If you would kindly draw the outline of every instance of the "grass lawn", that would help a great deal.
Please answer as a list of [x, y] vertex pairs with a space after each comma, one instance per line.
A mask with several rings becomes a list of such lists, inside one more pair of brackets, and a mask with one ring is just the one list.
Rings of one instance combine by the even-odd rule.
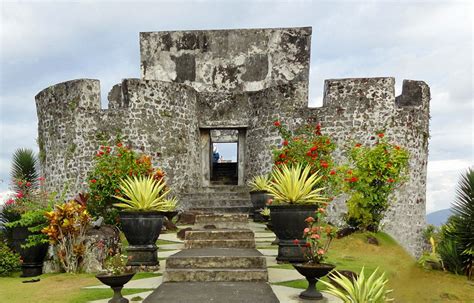
[[[83, 303], [93, 300], [104, 299], [112, 297], [113, 292], [110, 288], [106, 289], [83, 289], [83, 287], [92, 286], [101, 284], [93, 274], [68, 274], [64, 273], [58, 274], [44, 274], [40, 276], [41, 281], [34, 283], [22, 283], [23, 280], [29, 280], [32, 278], [19, 278], [20, 273], [16, 273], [13, 277], [0, 277], [0, 302], [19, 303], [31, 302], [34, 297], [34, 302], [41, 303]], [[158, 276], [160, 274], [146, 273], [137, 273], [132, 280]], [[127, 295], [147, 291], [150, 289], [123, 289], [122, 294]]]
[[[378, 267], [385, 272], [389, 280], [389, 288], [394, 290], [392, 295], [396, 302], [474, 302], [474, 282], [468, 281], [466, 277], [439, 271], [431, 271], [425, 270], [418, 266], [413, 258], [389, 236], [383, 233], [376, 234], [380, 246], [371, 245], [366, 243], [366, 235], [358, 233], [344, 238], [334, 240], [329, 250], [327, 262], [337, 265], [337, 269], [346, 269], [358, 272], [363, 265], [370, 273]], [[303, 279], [277, 284], [300, 288], [307, 288], [307, 282]], [[293, 268], [288, 264], [283, 264], [274, 267], [281, 268]]]

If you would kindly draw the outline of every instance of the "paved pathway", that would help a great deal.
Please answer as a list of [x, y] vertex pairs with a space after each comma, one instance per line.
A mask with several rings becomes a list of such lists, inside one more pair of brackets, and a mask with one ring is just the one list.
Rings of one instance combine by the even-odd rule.
[[[266, 257], [269, 276], [269, 282], [273, 291], [281, 303], [306, 303], [311, 301], [299, 299], [298, 295], [303, 290], [301, 289], [272, 284], [281, 282], [304, 279], [304, 277], [300, 275], [293, 269], [270, 268], [277, 265], [275, 258], [277, 254], [277, 246], [270, 246], [275, 237], [274, 234], [266, 230], [264, 224], [250, 222], [249, 226], [255, 233], [255, 237], [257, 244], [257, 249]], [[184, 243], [176, 237], [176, 233], [168, 233], [160, 235], [159, 239], [175, 242], [172, 244], [159, 245], [158, 255], [160, 259], [160, 269], [156, 272], [162, 274], [165, 268], [166, 258], [184, 249]], [[124, 289], [143, 288], [149, 288], [156, 289], [162, 282], [162, 276], [135, 280], [131, 281], [125, 285]], [[152, 290], [146, 292], [125, 296], [129, 299], [136, 297], [140, 297], [144, 299], [152, 293]], [[323, 302], [338, 303], [342, 301], [328, 294], [324, 294], [329, 300], [318, 302]], [[87, 288], [109, 288], [98, 282], [98, 286], [92, 286]], [[92, 303], [107, 303], [109, 299], [92, 301]], [[179, 226], [179, 228], [191, 227], [193, 226]], [[129, 301], [138, 303], [142, 301]]]

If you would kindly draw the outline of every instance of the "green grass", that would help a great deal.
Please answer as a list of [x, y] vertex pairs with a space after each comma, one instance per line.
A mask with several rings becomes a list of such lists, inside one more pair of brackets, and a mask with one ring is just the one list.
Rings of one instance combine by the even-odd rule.
[[[106, 299], [110, 298], [114, 295], [112, 289], [108, 288], [109, 289], [81, 289], [79, 295], [64, 302], [73, 303], [83, 303], [95, 300]], [[129, 295], [148, 291], [152, 291], [154, 289], [122, 289], [122, 295]]]
[[[19, 272], [10, 277], [0, 277], [0, 302], [19, 303], [30, 302], [33, 297], [35, 302], [62, 303], [81, 303], [93, 300], [111, 298], [113, 294], [112, 289], [84, 289], [84, 287], [100, 285], [102, 284], [95, 278], [94, 274], [68, 274], [64, 273], [58, 274], [44, 274], [39, 277], [41, 281], [34, 283], [21, 283], [32, 278], [20, 278]], [[141, 279], [160, 276], [162, 274], [147, 272], [140, 272], [135, 275], [132, 280], [136, 280]], [[150, 289], [123, 289], [122, 294], [126, 295], [147, 291]]]
[[[379, 246], [371, 245], [366, 243], [366, 234], [357, 233], [341, 239], [334, 240], [330, 248], [326, 262], [336, 265], [336, 269], [344, 269], [359, 272], [364, 265], [366, 272], [371, 272], [378, 267], [385, 272], [389, 280], [388, 287], [394, 290], [392, 295], [396, 302], [464, 302], [474, 302], [474, 283], [464, 277], [441, 271], [429, 271], [418, 266], [413, 258], [387, 234], [383, 233], [375, 234], [380, 244]], [[304, 289], [308, 286], [305, 279], [283, 282], [275, 284]], [[289, 269], [293, 267], [289, 264], [282, 264], [271, 267]], [[324, 288], [318, 285], [322, 290]]]

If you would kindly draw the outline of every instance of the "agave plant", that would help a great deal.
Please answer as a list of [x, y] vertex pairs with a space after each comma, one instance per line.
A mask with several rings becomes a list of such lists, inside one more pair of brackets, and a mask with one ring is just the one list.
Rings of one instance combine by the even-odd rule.
[[367, 303], [365, 302], [379, 303], [392, 301], [394, 300], [387, 297], [393, 291], [387, 289], [386, 285], [388, 281], [385, 277], [385, 273], [381, 273], [380, 277], [377, 273], [378, 267], [367, 279], [363, 267], [359, 276], [353, 280], [348, 278], [336, 271], [330, 274], [329, 277], [341, 287], [339, 288], [332, 284], [321, 280], [319, 281], [327, 287], [326, 292], [327, 292], [339, 298], [344, 302], [357, 303]]
[[267, 189], [270, 183], [271, 183], [270, 176], [267, 174], [263, 175], [260, 175], [256, 176], [251, 180], [247, 183], [250, 188], [252, 192], [259, 191], [267, 191]]
[[462, 175], [457, 187], [456, 198], [453, 204], [452, 209], [453, 215], [450, 221], [450, 226], [448, 226], [448, 234], [454, 238], [457, 244], [458, 251], [466, 274], [469, 279], [474, 278], [474, 170], [470, 169]]
[[[29, 182], [33, 187], [37, 185], [37, 181], [39, 176], [38, 171], [38, 161], [36, 156], [31, 149], [27, 149], [19, 148], [14, 152], [12, 161], [11, 176], [12, 180], [16, 181], [20, 180], [25, 182]], [[15, 190], [19, 189], [17, 183], [15, 182], [13, 184], [13, 189]]]
[[135, 211], [166, 211], [170, 204], [169, 200], [164, 199], [170, 191], [166, 186], [165, 182], [161, 179], [157, 181], [152, 176], [146, 177], [145, 176], [139, 177], [135, 176], [133, 179], [129, 177], [121, 181], [120, 188], [126, 197], [113, 196], [124, 203], [115, 203], [114, 206], [128, 210]]
[[267, 190], [273, 197], [273, 202], [276, 204], [312, 204], [320, 202], [325, 202], [327, 199], [323, 197], [320, 193], [325, 188], [318, 188], [318, 184], [322, 177], [317, 175], [317, 172], [313, 174], [310, 174], [310, 166], [305, 166], [304, 169], [300, 163], [298, 165], [290, 167], [286, 165], [282, 165], [275, 169], [272, 174], [272, 182], [268, 185]]

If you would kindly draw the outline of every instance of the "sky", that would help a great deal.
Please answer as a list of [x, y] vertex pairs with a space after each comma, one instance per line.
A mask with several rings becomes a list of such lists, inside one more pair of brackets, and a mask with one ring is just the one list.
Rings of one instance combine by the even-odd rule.
[[8, 191], [11, 156], [15, 149], [22, 147], [37, 150], [37, 121], [34, 97], [40, 90], [57, 83], [78, 78], [93, 78], [101, 80], [102, 104], [106, 108], [106, 96], [111, 87], [124, 78], [140, 78], [139, 32], [144, 31], [312, 26], [310, 85], [310, 106], [321, 106], [324, 79], [337, 78], [391, 76], [396, 78], [396, 94], [400, 94], [403, 79], [424, 80], [431, 88], [431, 111], [427, 192], [427, 212], [448, 208], [453, 200], [456, 184], [460, 174], [474, 164], [473, 147], [473, 6], [470, 1], [203, 1], [9, 1], [1, 0], [0, 5], [0, 177], [0, 192]]

